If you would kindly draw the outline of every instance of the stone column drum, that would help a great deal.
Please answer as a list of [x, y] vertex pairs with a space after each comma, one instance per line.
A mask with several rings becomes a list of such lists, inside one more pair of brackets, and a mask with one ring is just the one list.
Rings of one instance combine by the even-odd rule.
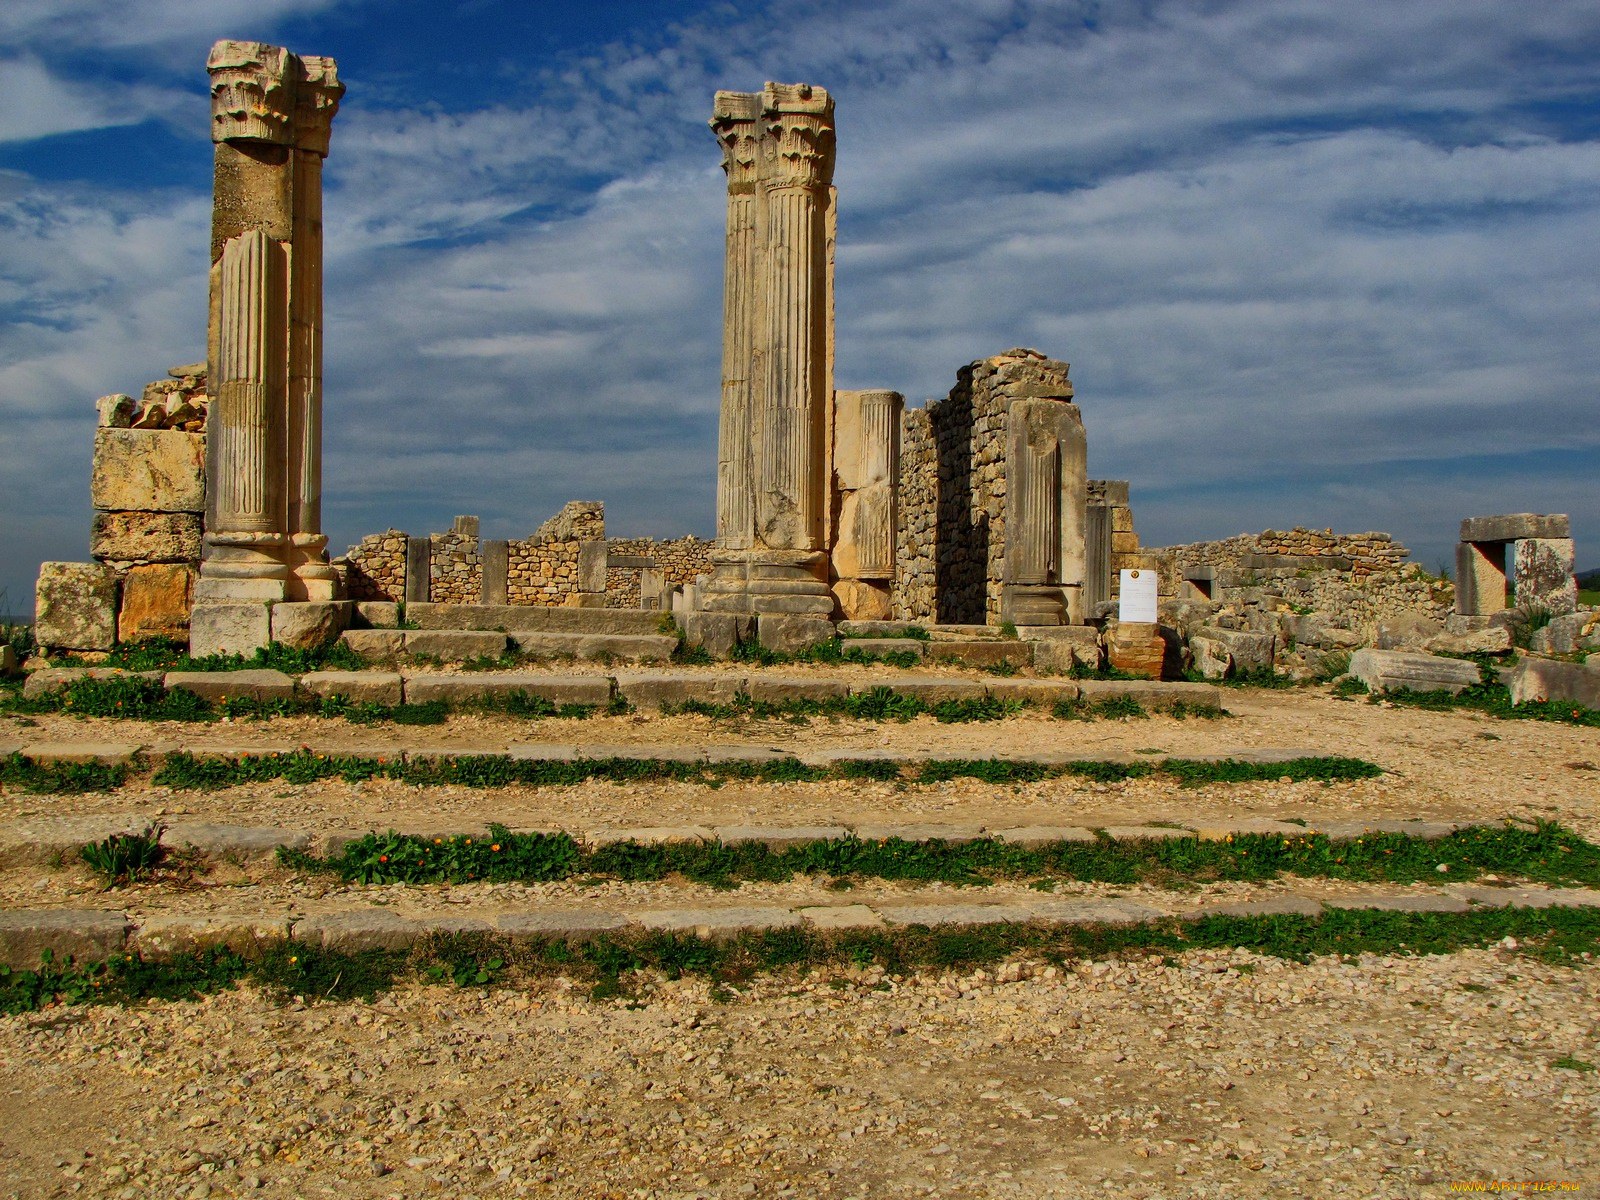
[[833, 103], [825, 90], [805, 84], [767, 84], [762, 93], [718, 93], [711, 124], [722, 144], [729, 184], [728, 253], [725, 276], [723, 401], [719, 437], [718, 543], [704, 603], [710, 611], [828, 616], [833, 609], [825, 549], [825, 477], [828, 383], [828, 240], [834, 148]]

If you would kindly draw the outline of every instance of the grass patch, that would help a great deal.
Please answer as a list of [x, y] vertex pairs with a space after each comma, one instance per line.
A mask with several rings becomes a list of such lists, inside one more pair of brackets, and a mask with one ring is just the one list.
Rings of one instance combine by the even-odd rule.
[[319, 648], [302, 650], [275, 643], [256, 650], [249, 658], [239, 654], [190, 657], [186, 643], [162, 637], [137, 642], [121, 644], [109, 651], [105, 660], [90, 664], [71, 656], [63, 657], [57, 665], [119, 668], [134, 671], [233, 671], [251, 669], [273, 669], [294, 675], [321, 670], [365, 670], [371, 665], [340, 641], [334, 641]]
[[1437, 711], [1464, 709], [1479, 712], [1494, 719], [1544, 721], [1600, 728], [1600, 712], [1568, 701], [1529, 701], [1514, 706], [1508, 687], [1499, 682], [1495, 661], [1487, 655], [1473, 657], [1480, 667], [1480, 682], [1455, 695], [1443, 690], [1426, 692], [1404, 690], [1386, 691], [1372, 697], [1370, 703], [1386, 701], [1394, 704]]
[[[505, 986], [562, 976], [587, 984], [593, 999], [629, 998], [640, 982], [637, 972], [706, 977], [722, 988], [764, 975], [808, 968], [831, 972], [875, 966], [900, 975], [972, 970], [1018, 956], [1058, 963], [1108, 958], [1164, 960], [1186, 950], [1238, 949], [1304, 963], [1315, 956], [1446, 954], [1515, 938], [1518, 954], [1553, 965], [1586, 966], [1600, 949], [1600, 912], [1584, 909], [1502, 909], [1461, 913], [1422, 913], [1340, 910], [1318, 916], [1218, 917], [1137, 925], [994, 925], [827, 931], [801, 927], [753, 932], [715, 941], [684, 933], [639, 931], [573, 943], [560, 938], [511, 940], [489, 934], [427, 937], [408, 951], [368, 951], [351, 955], [293, 942], [271, 943], [252, 959], [221, 949], [150, 963], [130, 954], [95, 963], [56, 962], [48, 954], [38, 971], [0, 967], [0, 1013], [28, 1013], [54, 1004], [133, 1003], [148, 1000], [189, 1000], [249, 982], [281, 1000], [367, 1000], [407, 979], [450, 981], [460, 986]], [[1551, 1065], [1583, 1072], [1593, 1065], [1567, 1056]]]
[[93, 761], [77, 763], [39, 763], [19, 752], [0, 760], [0, 787], [33, 793], [72, 794], [113, 790], [123, 785], [129, 772], [125, 764]]

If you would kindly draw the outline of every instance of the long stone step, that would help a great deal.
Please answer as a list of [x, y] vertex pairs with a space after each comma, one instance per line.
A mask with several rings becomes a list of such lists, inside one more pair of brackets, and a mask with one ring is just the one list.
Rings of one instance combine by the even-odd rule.
[[646, 610], [508, 605], [473, 605], [415, 602], [408, 604], [405, 611], [406, 619], [422, 630], [464, 630], [497, 631], [508, 633], [554, 633], [624, 635], [659, 635], [662, 613]]
[[579, 941], [631, 929], [680, 931], [710, 938], [793, 927], [825, 929], [1041, 923], [1050, 925], [1137, 924], [1174, 919], [1295, 915], [1314, 917], [1336, 910], [1463, 913], [1475, 907], [1546, 908], [1600, 908], [1600, 891], [1585, 889], [1500, 889], [1456, 885], [1395, 895], [1378, 892], [1326, 900], [1294, 890], [1262, 889], [1254, 898], [1218, 904], [1193, 904], [1172, 893], [1145, 903], [1121, 898], [1071, 897], [979, 902], [962, 899], [913, 897], [875, 904], [719, 905], [672, 906], [613, 904], [514, 907], [466, 906], [459, 913], [406, 915], [391, 907], [358, 906], [299, 916], [250, 911], [132, 915], [113, 909], [19, 909], [0, 912], [0, 962], [13, 969], [37, 969], [46, 950], [58, 961], [94, 962], [129, 952], [154, 961], [223, 944], [247, 954], [266, 940], [288, 939], [350, 954], [373, 949], [402, 950], [431, 935], [482, 932], [518, 939], [559, 937]]

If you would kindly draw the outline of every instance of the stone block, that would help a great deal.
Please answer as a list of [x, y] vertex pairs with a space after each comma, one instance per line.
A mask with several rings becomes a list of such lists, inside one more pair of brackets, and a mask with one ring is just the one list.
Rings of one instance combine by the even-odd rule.
[[725, 908], [680, 908], [642, 911], [629, 914], [637, 923], [648, 929], [691, 932], [701, 937], [731, 936], [744, 931], [795, 927], [801, 924], [801, 918], [788, 909], [768, 906], [742, 906]]
[[183, 822], [166, 827], [161, 838], [162, 844], [169, 847], [192, 848], [214, 858], [274, 860], [280, 846], [293, 850], [305, 850], [311, 845], [311, 835], [303, 831], [270, 827], [234, 825], [204, 822]]
[[1575, 551], [1571, 538], [1558, 539], [1527, 539], [1516, 542], [1515, 558], [1514, 590], [1516, 606], [1524, 610], [1541, 609], [1555, 614], [1572, 613], [1577, 606], [1577, 587], [1574, 575]]
[[794, 911], [807, 925], [821, 929], [880, 928], [885, 922], [866, 904], [829, 906], [804, 906]]
[[209, 701], [218, 701], [228, 698], [245, 698], [261, 701], [291, 699], [295, 694], [296, 680], [283, 672], [267, 669], [202, 672], [167, 672], [164, 685], [168, 691], [179, 689], [189, 691]]
[[1509, 630], [1500, 626], [1493, 626], [1482, 629], [1459, 632], [1446, 631], [1429, 639], [1422, 648], [1427, 652], [1447, 655], [1502, 654], [1510, 651], [1512, 644]]
[[837, 623], [837, 635], [846, 638], [893, 638], [901, 636], [916, 623], [907, 621], [847, 619]]
[[187, 642], [196, 571], [188, 564], [157, 564], [130, 568], [123, 577], [117, 625], [118, 641], [125, 643], [160, 637]]
[[1470, 518], [1462, 520], [1459, 541], [1472, 543], [1518, 541], [1525, 539], [1563, 539], [1571, 537], [1569, 517], [1563, 514], [1548, 515], [1524, 513]]
[[1008, 844], [1031, 848], [1062, 842], [1095, 842], [1098, 838], [1090, 829], [1076, 826], [1023, 826], [994, 830], [990, 834], [994, 839]]
[[626, 916], [615, 912], [585, 910], [536, 910], [525, 912], [502, 912], [495, 919], [497, 931], [514, 940], [579, 939], [593, 937], [627, 927], [630, 923]]
[[103, 910], [56, 909], [46, 910], [12, 909], [0, 911], [0, 964], [19, 970], [37, 970], [42, 963], [42, 951], [49, 950], [57, 967], [70, 959], [81, 964], [100, 962], [123, 949], [131, 924], [123, 913]]
[[271, 637], [274, 642], [297, 649], [306, 650], [319, 649], [337, 640], [350, 622], [354, 605], [349, 601], [312, 601], [280, 603], [272, 606], [270, 620]]
[[765, 612], [759, 615], [757, 623], [757, 638], [764, 648], [775, 653], [794, 654], [826, 641], [834, 636], [835, 628], [831, 620], [819, 617]]
[[321, 697], [341, 695], [354, 703], [370, 703], [388, 706], [400, 705], [403, 700], [403, 679], [398, 673], [377, 671], [319, 671], [300, 676], [299, 685], [308, 693]]
[[739, 676], [660, 672], [638, 673], [618, 672], [615, 677], [617, 694], [637, 708], [659, 708], [664, 705], [679, 705], [690, 700], [713, 704], [730, 704], [745, 686], [745, 680]]
[[839, 611], [849, 620], [886, 620], [893, 614], [892, 591], [890, 585], [877, 581], [840, 578], [833, 583], [832, 590], [837, 602]]
[[1204, 707], [1222, 708], [1222, 690], [1209, 684], [1173, 681], [1079, 680], [1078, 686], [1082, 700], [1094, 703], [1121, 696], [1131, 696], [1149, 709], [1171, 708], [1176, 703]]
[[1377, 623], [1374, 647], [1381, 650], [1422, 650], [1430, 640], [1444, 632], [1443, 627], [1437, 622], [1414, 610], [1405, 610]]
[[1194, 670], [1207, 680], [1225, 679], [1234, 666], [1231, 653], [1226, 643], [1206, 635], [1208, 631], [1202, 629], [1191, 635], [1188, 644]]
[[159, 681], [163, 678], [163, 672], [157, 671], [132, 672], [116, 668], [44, 668], [30, 674], [22, 687], [25, 699], [37, 699], [62, 691], [81, 678], [107, 679], [130, 678]]
[[579, 593], [603, 593], [606, 589], [607, 545], [604, 540], [581, 540], [578, 545], [577, 580]]
[[428, 602], [431, 594], [431, 537], [407, 537], [404, 602], [409, 606]]
[[521, 653], [532, 655], [569, 656], [580, 659], [617, 659], [629, 661], [669, 661], [677, 646], [677, 637], [662, 635], [591, 634], [527, 632], [519, 632], [508, 635]]
[[1159, 919], [1166, 915], [1162, 910], [1127, 900], [1111, 898], [1107, 899], [1090, 899], [1030, 900], [1029, 906], [1036, 918], [1062, 924], [1092, 924], [1121, 925], [1136, 924]]
[[910, 654], [920, 661], [927, 656], [927, 644], [918, 639], [908, 638], [850, 638], [842, 642], [842, 650], [846, 653], [854, 651], [869, 655], [884, 656], [895, 654]]
[[98, 762], [111, 764], [128, 763], [142, 748], [136, 743], [111, 743], [82, 740], [68, 742], [42, 742], [28, 745], [23, 752], [27, 758], [39, 763], [77, 763]]
[[205, 435], [183, 431], [100, 427], [96, 430], [91, 477], [91, 505], [98, 510], [182, 513], [200, 514], [206, 509]]
[[389, 950], [406, 950], [418, 939], [423, 931], [418, 923], [384, 909], [363, 910], [314, 915], [296, 922], [292, 932], [293, 940], [348, 954], [374, 949]]
[[934, 926], [951, 924], [974, 925], [1009, 923], [1024, 923], [1034, 918], [1034, 912], [1031, 906], [1005, 904], [946, 903], [934, 904], [879, 906], [879, 913], [889, 926]]
[[794, 701], [821, 701], [846, 696], [849, 691], [849, 684], [842, 679], [773, 676], [758, 672], [746, 681], [746, 690], [753, 701], [778, 704]]
[[220, 654], [240, 654], [247, 657], [271, 644], [271, 605], [259, 603], [202, 603], [194, 604], [190, 616], [190, 654], [197, 658]]
[[[1545, 626], [1534, 631], [1529, 638], [1529, 648], [1536, 653], [1550, 655], [1569, 655], [1577, 653], [1585, 639], [1591, 636], [1600, 625], [1600, 613], [1586, 611], [1563, 614], [1555, 617]], [[1495, 630], [1500, 634], [1507, 631]]]
[[737, 645], [755, 641], [756, 617], [747, 614], [692, 611], [684, 614], [681, 621], [687, 645], [703, 647], [714, 659], [729, 658]]
[[421, 630], [495, 630], [509, 633], [532, 632], [637, 635], [659, 634], [660, 614], [637, 610], [578, 607], [552, 607], [528, 605], [475, 605], [422, 602], [407, 603], [406, 618]]
[[725, 846], [743, 842], [759, 842], [773, 849], [780, 849], [822, 841], [839, 840], [847, 837], [850, 833], [844, 826], [819, 826], [785, 827], [729, 825], [715, 827], [715, 835]]
[[[584, 831], [583, 841], [591, 847], [626, 843], [634, 843], [642, 846], [694, 842], [710, 842], [716, 839], [714, 831], [708, 826], [693, 825], [689, 826], [663, 826], [595, 829]], [[656, 756], [697, 762], [699, 756], [687, 757], [668, 753]]]
[[118, 582], [111, 569], [98, 563], [45, 562], [41, 564], [36, 586], [34, 637], [42, 647], [76, 650], [110, 650], [116, 643]]
[[489, 540], [481, 543], [481, 572], [480, 599], [483, 604], [504, 605], [508, 602], [509, 556], [509, 542], [505, 540]]
[[1133, 554], [1139, 551], [1138, 534], [1132, 531], [1118, 531], [1114, 529], [1111, 536], [1113, 554]]
[[1065, 681], [1023, 678], [1009, 679], [992, 679], [986, 683], [987, 695], [998, 700], [1014, 700], [1038, 707], [1051, 708], [1060, 701], [1077, 699], [1081, 691], [1077, 684]]
[[1369, 896], [1333, 899], [1324, 902], [1325, 907], [1331, 909], [1357, 909], [1404, 912], [1466, 912], [1472, 907], [1464, 900], [1455, 896], [1434, 894], [1385, 896]]
[[359, 629], [389, 630], [398, 628], [400, 622], [400, 604], [390, 601], [368, 601], [355, 601], [353, 623]]
[[0, 644], [0, 678], [9, 678], [14, 677], [20, 673], [20, 661], [14, 647], [10, 643]]
[[1111, 666], [1115, 669], [1157, 681], [1162, 677], [1166, 654], [1166, 642], [1158, 627], [1152, 624], [1122, 622], [1115, 627], [1109, 640], [1108, 657]]
[[1007, 664], [1017, 667], [1034, 667], [1034, 643], [1009, 639], [941, 642], [932, 643], [928, 648], [928, 658], [934, 662], [982, 668]]
[[542, 697], [557, 705], [574, 704], [605, 706], [611, 698], [611, 681], [606, 677], [521, 673], [498, 673], [478, 675], [453, 675], [407, 674], [404, 678], [405, 700], [414, 704], [437, 700], [453, 703], [503, 696], [518, 692]]
[[201, 518], [197, 513], [119, 512], [97, 512], [92, 521], [90, 545], [91, 555], [97, 560], [117, 562], [154, 562], [177, 563], [199, 562], [201, 547]]
[[1456, 694], [1480, 682], [1480, 673], [1476, 664], [1470, 661], [1445, 658], [1429, 654], [1369, 649], [1361, 649], [1352, 655], [1347, 673], [1360, 679], [1374, 692], [1406, 690], [1421, 692], [1441, 690]]
[[1078, 667], [1097, 669], [1101, 664], [1102, 649], [1100, 645], [1098, 631], [1095, 627], [1080, 625], [1065, 625], [1052, 627], [1019, 628], [1019, 635], [1034, 645], [1034, 668], [1042, 673], [1067, 673]]
[[1277, 641], [1275, 635], [1270, 633], [1225, 629], [1212, 626], [1202, 626], [1196, 634], [1219, 644], [1226, 649], [1228, 660], [1235, 673], [1256, 670], [1270, 670], [1273, 665]]
[[488, 631], [454, 630], [412, 630], [404, 632], [404, 648], [406, 653], [415, 656], [429, 656], [445, 662], [457, 662], [480, 657], [498, 658], [506, 652], [508, 641], [507, 634]]
[[1353, 649], [1363, 644], [1364, 639], [1361, 634], [1335, 623], [1335, 619], [1326, 612], [1312, 612], [1301, 617], [1294, 623], [1293, 630], [1297, 643], [1325, 650]]
[[959, 844], [979, 839], [987, 836], [983, 825], [974, 823], [865, 823], [856, 825], [853, 831], [856, 837], [864, 841], [881, 841], [893, 838], [908, 842], [923, 842], [939, 840], [949, 844]]
[[987, 688], [983, 682], [965, 679], [908, 675], [904, 676], [879, 676], [851, 682], [850, 689], [852, 694], [867, 693], [878, 687], [886, 687], [898, 694], [916, 697], [930, 706], [948, 700], [979, 699], [987, 697]]
[[1542, 700], [1555, 701], [1600, 711], [1600, 661], [1591, 659], [1589, 663], [1581, 664], [1530, 657], [1521, 657], [1515, 666], [1509, 686], [1513, 704]]

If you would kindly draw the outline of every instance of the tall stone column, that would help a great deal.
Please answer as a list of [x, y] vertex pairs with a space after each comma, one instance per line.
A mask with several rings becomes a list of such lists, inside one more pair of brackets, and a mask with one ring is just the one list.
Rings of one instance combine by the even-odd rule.
[[214, 152], [211, 295], [208, 355], [214, 397], [208, 440], [208, 524], [191, 641], [195, 651], [246, 650], [269, 639], [268, 605], [286, 600], [335, 599], [339, 581], [326, 560], [320, 526], [321, 343], [321, 160], [327, 154], [330, 125], [342, 93], [333, 59], [297, 57], [284, 49], [255, 42], [220, 41], [209, 54]]
[[759, 366], [754, 354], [762, 289], [758, 272], [757, 179], [760, 108], [760, 95], [718, 91], [711, 125], [722, 145], [728, 193], [723, 324], [722, 395], [719, 428], [717, 511], [717, 543], [727, 549], [746, 549], [754, 545], [755, 529], [753, 445]]
[[[824, 532], [829, 347], [828, 246], [834, 152], [833, 101], [822, 88], [768, 83], [760, 94], [719, 93], [712, 125], [724, 145], [729, 181], [729, 231], [724, 320], [724, 392], [719, 444], [719, 537], [705, 603], [712, 611], [827, 616], [832, 610]], [[753, 118], [755, 141], [747, 150], [742, 144]], [[747, 202], [746, 173], [753, 170], [753, 197]]]

